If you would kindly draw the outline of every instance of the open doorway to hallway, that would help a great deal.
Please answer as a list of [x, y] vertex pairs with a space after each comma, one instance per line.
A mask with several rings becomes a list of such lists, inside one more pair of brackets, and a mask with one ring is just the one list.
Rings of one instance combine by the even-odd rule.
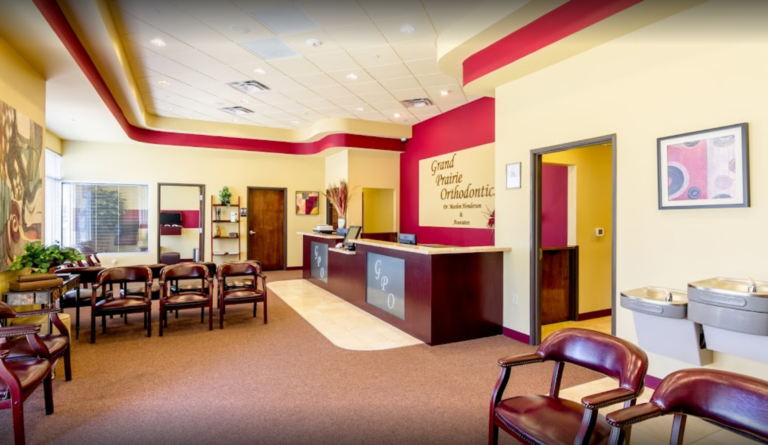
[[610, 136], [537, 150], [532, 153], [533, 176], [532, 181], [532, 282], [531, 309], [532, 343], [537, 344], [553, 332], [568, 327], [579, 327], [609, 333], [615, 332], [613, 313], [615, 281], [615, 137]]

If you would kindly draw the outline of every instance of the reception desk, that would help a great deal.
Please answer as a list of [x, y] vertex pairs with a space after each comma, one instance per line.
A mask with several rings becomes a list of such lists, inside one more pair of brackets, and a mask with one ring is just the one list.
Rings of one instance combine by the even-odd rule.
[[350, 252], [334, 247], [343, 238], [338, 236], [300, 233], [303, 237], [303, 278], [419, 339], [430, 345], [437, 345], [502, 334], [502, 319], [503, 253], [511, 249], [492, 247], [440, 247], [412, 246], [382, 241], [361, 239], [356, 241], [356, 251]]

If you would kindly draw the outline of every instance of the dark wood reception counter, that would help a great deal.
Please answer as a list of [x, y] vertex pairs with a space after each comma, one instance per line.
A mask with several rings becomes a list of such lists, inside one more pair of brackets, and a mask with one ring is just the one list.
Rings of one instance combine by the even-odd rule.
[[299, 233], [304, 236], [303, 247], [303, 278], [419, 339], [430, 345], [436, 345], [502, 334], [503, 282], [503, 254], [510, 248], [488, 247], [411, 246], [382, 241], [362, 239], [356, 241], [356, 251], [350, 252], [334, 248], [342, 237], [304, 233]]

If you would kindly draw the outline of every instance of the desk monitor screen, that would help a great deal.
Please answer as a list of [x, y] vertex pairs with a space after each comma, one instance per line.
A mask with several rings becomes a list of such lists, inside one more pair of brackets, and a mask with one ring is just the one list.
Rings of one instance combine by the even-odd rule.
[[344, 246], [348, 247], [353, 245], [352, 241], [359, 237], [362, 230], [362, 226], [351, 226], [348, 230], [343, 241]]
[[398, 235], [399, 243], [402, 244], [413, 245], [417, 245], [417, 238], [415, 234], [405, 234], [401, 233]]

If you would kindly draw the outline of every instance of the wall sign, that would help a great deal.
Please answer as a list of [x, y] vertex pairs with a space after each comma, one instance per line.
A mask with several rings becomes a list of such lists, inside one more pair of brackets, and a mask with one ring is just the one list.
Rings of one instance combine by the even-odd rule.
[[311, 244], [311, 258], [310, 273], [311, 277], [315, 278], [325, 283], [329, 282], [328, 281], [328, 244], [316, 242], [312, 241]]
[[366, 293], [366, 302], [405, 321], [405, 279], [404, 275], [405, 269], [405, 260], [398, 258], [368, 252], [367, 256]]
[[495, 147], [493, 143], [425, 159], [419, 161], [419, 225], [437, 227], [487, 228], [488, 215], [495, 209]]

